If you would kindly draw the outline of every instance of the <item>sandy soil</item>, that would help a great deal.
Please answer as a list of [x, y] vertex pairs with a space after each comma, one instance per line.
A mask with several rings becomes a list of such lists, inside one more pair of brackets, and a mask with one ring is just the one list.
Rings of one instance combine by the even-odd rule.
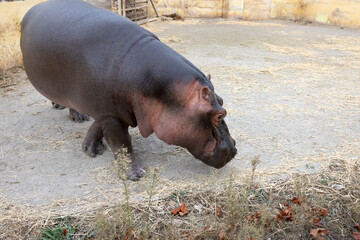
[[[250, 160], [259, 155], [261, 162], [257, 169], [263, 176], [274, 177], [300, 172], [317, 172], [324, 162], [342, 158], [350, 161], [360, 157], [360, 30], [318, 25], [306, 25], [280, 21], [272, 22], [241, 22], [218, 20], [190, 20], [186, 22], [158, 22], [145, 26], [158, 35], [161, 40], [185, 56], [207, 74], [211, 73], [216, 92], [223, 97], [228, 113], [227, 122], [232, 135], [237, 142], [238, 156], [219, 172], [224, 176], [230, 171], [235, 171], [238, 175], [251, 169]], [[110, 202], [121, 198], [121, 188], [111, 171], [112, 153], [108, 150], [101, 156], [94, 158], [86, 156], [81, 150], [81, 143], [92, 121], [80, 124], [69, 121], [67, 110], [59, 111], [51, 108], [51, 103], [37, 92], [27, 80], [24, 72], [20, 71], [14, 81], [15, 85], [0, 90], [0, 200], [10, 205], [43, 206], [55, 203], [61, 207], [63, 202], [82, 204], [98, 202]], [[153, 136], [143, 140], [136, 129], [132, 129], [131, 134], [136, 156], [146, 167], [157, 166], [164, 169], [162, 176], [170, 184], [182, 181], [198, 181], [209, 176], [212, 169], [194, 158], [181, 148], [164, 144]], [[132, 183], [133, 190], [141, 192], [141, 182]]]

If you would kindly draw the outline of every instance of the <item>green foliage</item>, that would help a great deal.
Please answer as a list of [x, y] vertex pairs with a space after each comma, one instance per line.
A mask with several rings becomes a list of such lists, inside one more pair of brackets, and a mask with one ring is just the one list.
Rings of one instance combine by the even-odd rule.
[[42, 240], [68, 240], [72, 239], [71, 235], [75, 233], [77, 230], [70, 224], [70, 220], [69, 218], [65, 218], [63, 219], [59, 219], [59, 223], [54, 226], [52, 226], [42, 230], [42, 234], [40, 238]]
[[186, 195], [187, 191], [179, 190], [174, 192], [169, 196], [169, 199], [173, 201], [178, 202], [180, 198], [184, 197]]

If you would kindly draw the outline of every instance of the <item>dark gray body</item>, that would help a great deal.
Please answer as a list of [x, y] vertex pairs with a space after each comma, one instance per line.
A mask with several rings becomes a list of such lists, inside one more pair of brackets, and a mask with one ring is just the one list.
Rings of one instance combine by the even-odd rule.
[[[140, 118], [146, 118], [141, 114], [149, 108], [147, 104], [151, 99], [171, 109], [182, 109], [182, 100], [174, 95], [175, 84], [179, 83], [186, 85], [196, 81], [213, 92], [213, 86], [203, 73], [187, 60], [159, 41], [156, 36], [132, 22], [112, 12], [98, 8], [78, 0], [51, 0], [35, 6], [26, 14], [22, 22], [21, 45], [25, 69], [30, 81], [38, 91], [53, 102], [93, 117], [96, 121], [90, 129], [84, 142], [84, 150], [91, 155], [99, 154], [102, 139], [104, 136], [114, 152], [124, 144], [132, 152], [130, 137], [127, 132], [128, 126], [137, 127]], [[230, 151], [234, 151], [234, 142], [229, 134], [228, 138], [232, 145]], [[141, 134], [146, 137], [154, 131], [145, 131]], [[220, 107], [215, 94], [215, 109]], [[134, 170], [139, 172], [139, 167], [135, 163]], [[226, 157], [229, 162], [236, 152], [230, 157]], [[139, 126], [140, 130], [147, 128]], [[184, 147], [188, 148], [184, 142]]]

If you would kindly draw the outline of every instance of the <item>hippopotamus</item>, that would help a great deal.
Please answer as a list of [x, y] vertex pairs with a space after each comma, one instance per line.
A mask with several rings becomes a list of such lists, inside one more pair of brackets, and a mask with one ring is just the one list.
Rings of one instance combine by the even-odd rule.
[[41, 94], [53, 102], [54, 106], [60, 108], [66, 107], [70, 109], [71, 118], [80, 122], [90, 117], [95, 120], [89, 129], [81, 146], [87, 155], [94, 156], [101, 154], [104, 148], [103, 138], [116, 156], [119, 149], [125, 147], [130, 158], [128, 178], [137, 181], [144, 173], [143, 168], [135, 158], [128, 129], [137, 126], [144, 139], [153, 133], [161, 140], [170, 145], [176, 145], [187, 149], [194, 157], [215, 168], [220, 168], [227, 164], [237, 153], [234, 140], [231, 136], [224, 120], [227, 114], [223, 106], [223, 99], [214, 92], [214, 87], [210, 79], [187, 59], [160, 41], [155, 35], [129, 20], [115, 13], [94, 6], [79, 0], [50, 0], [34, 6], [25, 15], [21, 24], [21, 46], [24, 68], [31, 83]]

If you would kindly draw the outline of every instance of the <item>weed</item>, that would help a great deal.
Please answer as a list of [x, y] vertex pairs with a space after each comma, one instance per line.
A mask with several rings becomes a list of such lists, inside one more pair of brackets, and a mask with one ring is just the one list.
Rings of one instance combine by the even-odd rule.
[[171, 200], [179, 203], [181, 198], [184, 198], [182, 197], [186, 196], [187, 191], [179, 190], [178, 190], [174, 192], [169, 196], [170, 201]]
[[130, 156], [128, 153], [127, 148], [121, 148], [115, 153], [116, 157], [115, 161], [114, 162], [114, 170], [116, 174], [119, 178], [120, 179], [123, 186], [125, 205], [125, 220], [127, 229], [130, 229], [132, 226], [131, 212], [130, 205], [130, 192], [129, 188], [130, 184], [128, 180], [128, 173], [130, 169], [130, 162], [131, 164]]
[[[158, 170], [149, 171], [145, 185], [148, 199], [130, 204], [125, 202], [119, 206], [102, 208], [102, 213], [95, 216], [95, 228], [89, 229], [83, 228], [83, 232], [87, 233], [92, 230], [96, 230], [95, 239], [242, 239], [306, 239], [318, 228], [324, 229], [323, 233], [330, 239], [350, 239], [359, 232], [356, 227], [360, 222], [360, 205], [358, 201], [360, 197], [359, 181], [360, 169], [359, 161], [348, 162], [338, 161], [336, 167], [328, 167], [320, 174], [294, 174], [288, 179], [276, 180], [272, 182], [262, 181], [256, 178], [256, 189], [252, 180], [256, 168], [239, 183], [232, 172], [224, 181], [214, 175], [216, 181], [212, 188], [204, 183], [194, 184], [182, 184], [175, 187], [176, 191], [170, 191], [173, 198], [169, 199], [169, 192], [159, 195], [157, 188], [159, 181]], [[58, 224], [48, 227], [47, 236], [61, 236], [64, 227], [71, 237], [76, 227], [68, 228], [76, 225], [67, 223], [62, 225]], [[189, 210], [189, 214], [182, 216], [170, 214], [176, 206], [170, 205], [173, 199], [185, 203]], [[327, 181], [327, 186], [319, 183], [319, 181]], [[119, 170], [125, 180], [126, 173]], [[128, 156], [123, 152], [119, 159]], [[76, 232], [76, 237], [81, 233]], [[72, 219], [72, 223], [77, 222]]]
[[66, 217], [68, 218], [58, 219], [58, 223], [54, 226], [49, 227], [45, 229], [43, 229], [42, 234], [40, 238], [42, 240], [56, 240], [60, 239], [69, 240], [71, 239], [71, 235], [75, 233], [77, 230], [70, 223], [70, 218]]
[[14, 16], [10, 16], [9, 22], [0, 24], [0, 80], [0, 85], [4, 85], [3, 83], [7, 79], [1, 76], [1, 75], [5, 75], [6, 71], [12, 68], [17, 67], [22, 65], [22, 56], [20, 48], [20, 19]]
[[157, 193], [157, 187], [159, 183], [162, 170], [158, 170], [160, 169], [154, 167], [147, 169], [147, 173], [143, 180], [145, 182], [144, 186], [148, 197], [148, 204], [145, 212], [147, 216], [146, 222], [145, 223], [142, 229], [140, 229], [141, 235], [143, 237], [146, 239], [150, 234], [151, 214], [153, 198]]
[[260, 156], [258, 155], [256, 156], [251, 160], [252, 168], [251, 181], [252, 182], [253, 182], [256, 169], [256, 168], [260, 162]]
[[145, 176], [144, 181], [146, 182], [146, 186], [145, 187], [148, 197], [148, 203], [147, 212], [149, 212], [151, 207], [152, 207], [152, 202], [154, 195], [158, 194], [157, 193], [156, 188], [157, 187], [160, 180], [161, 171], [157, 168], [150, 168], [146, 171], [149, 173]]

